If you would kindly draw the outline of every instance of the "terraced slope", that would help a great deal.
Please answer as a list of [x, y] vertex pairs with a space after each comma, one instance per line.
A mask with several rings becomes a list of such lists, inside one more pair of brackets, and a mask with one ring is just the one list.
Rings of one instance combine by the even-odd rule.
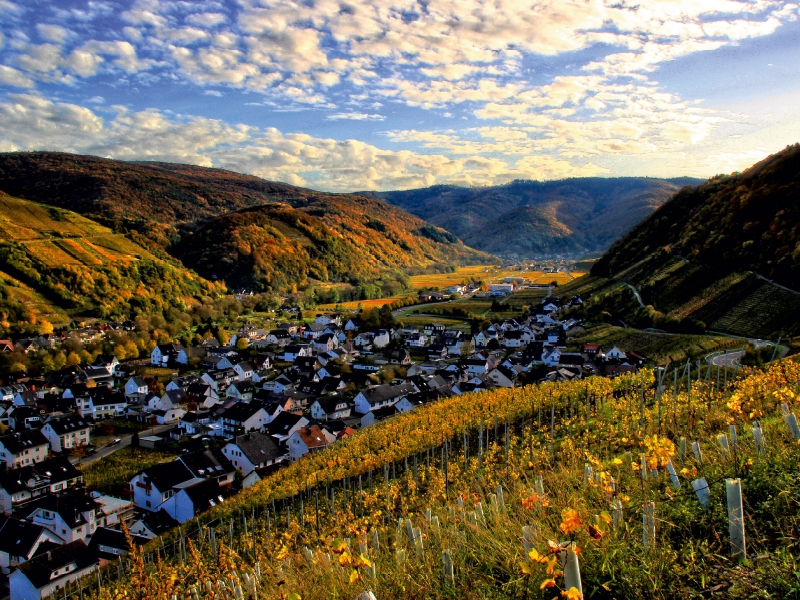
[[175, 261], [160, 258], [125, 236], [81, 215], [62, 209], [0, 194], [0, 309], [5, 315], [0, 327], [5, 332], [30, 332], [47, 330], [49, 325], [67, 323], [71, 318], [87, 316], [124, 317], [137, 310], [148, 312], [154, 309], [181, 304], [187, 297], [220, 293], [225, 289], [220, 284], [213, 284], [191, 272]]

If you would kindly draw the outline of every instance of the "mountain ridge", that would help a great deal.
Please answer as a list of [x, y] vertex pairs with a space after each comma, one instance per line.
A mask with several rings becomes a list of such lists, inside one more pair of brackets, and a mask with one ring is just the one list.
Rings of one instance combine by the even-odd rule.
[[[605, 250], [619, 237], [685, 186], [699, 184], [703, 180], [688, 178], [657, 179], [632, 177], [628, 178], [576, 178], [549, 181], [517, 180], [501, 186], [475, 188], [441, 185], [413, 190], [382, 192], [357, 192], [364, 195], [383, 199], [445, 229], [476, 249], [503, 254], [516, 253], [531, 257], [544, 254], [596, 252]], [[504, 233], [503, 224], [522, 232], [536, 231], [535, 238], [524, 238]], [[543, 213], [524, 208], [530, 206], [550, 210]]]

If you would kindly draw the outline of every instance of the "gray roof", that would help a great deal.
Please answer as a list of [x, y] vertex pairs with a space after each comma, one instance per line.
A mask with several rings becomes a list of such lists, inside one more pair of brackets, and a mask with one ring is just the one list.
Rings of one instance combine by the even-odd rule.
[[236, 437], [234, 443], [248, 459], [252, 463], [256, 465], [271, 460], [275, 460], [284, 454], [272, 438], [268, 435], [258, 432], [241, 435]]
[[370, 405], [391, 400], [416, 392], [414, 386], [408, 383], [404, 383], [399, 385], [380, 385], [369, 389], [365, 389], [361, 392]]

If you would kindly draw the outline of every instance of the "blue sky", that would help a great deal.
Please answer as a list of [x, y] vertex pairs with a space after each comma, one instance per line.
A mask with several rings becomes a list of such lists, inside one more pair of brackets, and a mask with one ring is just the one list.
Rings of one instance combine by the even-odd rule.
[[501, 184], [517, 178], [550, 179], [577, 176], [705, 176], [738, 170], [800, 139], [800, 26], [796, 4], [766, 0], [443, 0], [437, 1], [397, 0], [0, 0], [0, 151], [59, 150], [134, 160], [164, 160], [222, 167], [323, 190], [400, 189], [444, 183], [477, 186]]

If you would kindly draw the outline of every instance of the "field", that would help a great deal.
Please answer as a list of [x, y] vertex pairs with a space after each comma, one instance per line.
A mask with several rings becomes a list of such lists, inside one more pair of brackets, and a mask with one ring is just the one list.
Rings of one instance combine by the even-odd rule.
[[125, 497], [126, 492], [129, 488], [128, 483], [133, 476], [140, 471], [154, 465], [173, 460], [176, 455], [151, 449], [135, 448], [128, 446], [121, 449], [108, 456], [87, 465], [78, 467], [83, 472], [85, 485], [90, 489], [118, 497]]
[[400, 300], [405, 299], [405, 296], [398, 296], [396, 297], [346, 302], [335, 304], [326, 304], [318, 305], [317, 308], [321, 310], [336, 310], [340, 309], [345, 310], [356, 310], [360, 307], [366, 310], [373, 308], [380, 308], [386, 304], [390, 304]]
[[454, 273], [416, 275], [410, 277], [412, 289], [434, 288], [443, 289], [457, 284], [466, 283], [471, 280], [479, 280], [486, 283], [499, 281], [506, 277], [522, 277], [528, 280], [536, 280], [549, 277], [547, 283], [554, 280], [570, 281], [569, 275], [562, 273], [545, 274], [540, 272], [528, 271], [522, 271], [515, 269], [503, 269], [497, 266], [485, 265], [472, 266], [461, 267]]
[[[367, 589], [377, 598], [442, 599], [599, 598], [658, 599], [681, 598], [796, 598], [799, 582], [796, 538], [800, 448], [780, 414], [779, 402], [796, 406], [800, 364], [787, 359], [765, 371], [752, 371], [726, 385], [680, 379], [680, 387], [658, 396], [652, 370], [612, 380], [598, 378], [446, 398], [382, 422], [276, 472], [264, 481], [217, 506], [163, 540], [131, 553], [118, 580], [114, 566], [105, 572], [101, 591], [94, 576], [87, 580], [92, 598], [286, 598], [311, 600], [356, 598]], [[741, 492], [743, 511], [729, 514], [727, 506], [735, 506]], [[751, 414], [760, 418], [754, 435]]]

